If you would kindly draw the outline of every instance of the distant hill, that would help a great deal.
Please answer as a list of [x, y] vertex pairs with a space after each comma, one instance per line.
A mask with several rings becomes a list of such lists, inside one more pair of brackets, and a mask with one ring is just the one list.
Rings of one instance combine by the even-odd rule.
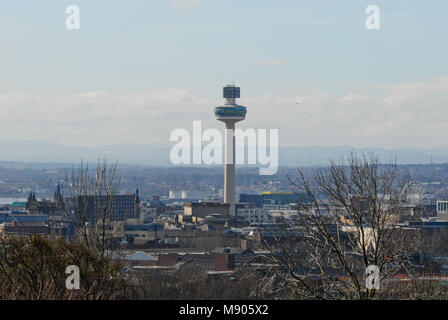
[[333, 159], [337, 160], [347, 156], [352, 151], [359, 153], [369, 154], [372, 153], [378, 156], [380, 162], [390, 162], [395, 160], [400, 164], [421, 164], [440, 163], [448, 163], [448, 148], [444, 149], [402, 148], [393, 149], [377, 148], [357, 148], [346, 146], [325, 147], [323, 146], [312, 146], [310, 147], [302, 147], [280, 148], [279, 153], [279, 161], [282, 166], [292, 166], [296, 165], [301, 166], [327, 165], [329, 159]]
[[[69, 146], [43, 142], [21, 141], [0, 141], [0, 162], [6, 162], [10, 161], [38, 163], [78, 163], [82, 159], [89, 162], [94, 161], [100, 157], [105, 157], [111, 161], [118, 159], [119, 163], [124, 164], [163, 166], [171, 166], [169, 158], [171, 145], [153, 144], [135, 145], [131, 144], [113, 145], [98, 147], [87, 147]], [[345, 156], [351, 151], [377, 154], [381, 162], [389, 162], [395, 158], [399, 164], [429, 164], [432, 158], [433, 163], [448, 163], [448, 149], [401, 148], [397, 149], [371, 148], [355, 148], [347, 146], [312, 146], [308, 147], [279, 147], [279, 166], [305, 166], [326, 165], [329, 159], [339, 159]]]

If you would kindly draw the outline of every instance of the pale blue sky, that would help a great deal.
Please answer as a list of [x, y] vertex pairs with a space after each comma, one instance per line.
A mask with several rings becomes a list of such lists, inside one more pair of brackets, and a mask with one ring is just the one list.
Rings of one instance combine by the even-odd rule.
[[[4, 139], [14, 136], [11, 131], [20, 132], [19, 138], [71, 144], [105, 144], [116, 138], [120, 143], [137, 142], [166, 142], [172, 129], [179, 126], [181, 122], [197, 120], [206, 104], [212, 106], [221, 102], [221, 87], [234, 79], [242, 88], [243, 101], [249, 107], [247, 126], [267, 127], [272, 116], [268, 106], [285, 112], [296, 98], [311, 102], [303, 106], [308, 120], [306, 126], [287, 123], [291, 116], [273, 121], [272, 126], [284, 130], [284, 145], [320, 144], [394, 147], [399, 146], [420, 146], [433, 135], [448, 134], [444, 126], [434, 128], [429, 124], [445, 115], [447, 98], [448, 54], [448, 2], [444, 0], [417, 1], [395, 0], [374, 1], [352, 0], [303, 1], [293, 0], [114, 0], [13, 0], [0, 3], [0, 96], [0, 107], [11, 108], [1, 116], [11, 116], [10, 126], [0, 132]], [[152, 127], [150, 117], [164, 123], [174, 118], [174, 128], [164, 126], [163, 133], [143, 129], [126, 134], [142, 124], [131, 122], [132, 118], [144, 116], [139, 108], [150, 109], [142, 103], [130, 108], [123, 106], [123, 113], [131, 112], [120, 136], [115, 137], [120, 111], [116, 111], [116, 120], [103, 118], [109, 101], [126, 103], [126, 98], [166, 104], [171, 114], [148, 113], [148, 126]], [[396, 112], [390, 117], [378, 118], [355, 129], [354, 123], [364, 121], [365, 112], [357, 113], [356, 109], [343, 109], [348, 113], [347, 124], [341, 119], [323, 119], [336, 102], [346, 101], [347, 96], [363, 103], [364, 108], [386, 103], [379, 112], [390, 109]], [[78, 107], [86, 111], [85, 118], [89, 118], [89, 105], [96, 110], [91, 115], [105, 121], [99, 135], [93, 127], [77, 128], [68, 120]], [[71, 32], [65, 28], [65, 7], [70, 4], [78, 5], [81, 12], [81, 30]], [[365, 8], [372, 3], [381, 8], [381, 30], [370, 31], [365, 28]], [[33, 129], [28, 127], [32, 120], [26, 117], [36, 96], [37, 106], [47, 117]], [[407, 102], [414, 109], [429, 112], [430, 118], [420, 119], [417, 113], [398, 123], [389, 122], [408, 108]], [[109, 98], [72, 102], [71, 95], [88, 94], [100, 91]], [[67, 118], [66, 130], [56, 126], [55, 110], [59, 110], [58, 118]], [[421, 120], [422, 126], [413, 138], [408, 126]], [[393, 138], [386, 140], [377, 133], [393, 128]], [[416, 85], [421, 94], [412, 101], [407, 101], [407, 92], [413, 93]], [[306, 142], [298, 142], [291, 136], [295, 133], [309, 137]], [[204, 110], [203, 121], [214, 120], [209, 111]], [[10, 115], [13, 105], [23, 117]], [[432, 146], [448, 145], [443, 140], [432, 142]], [[187, 108], [194, 110], [191, 116], [181, 114]], [[317, 110], [314, 123], [312, 112], [308, 105]], [[429, 129], [433, 130], [426, 137], [421, 135]], [[429, 101], [431, 105], [422, 105], [421, 101]], [[329, 131], [319, 133], [324, 126]], [[257, 110], [257, 104], [266, 103]], [[258, 119], [254, 112], [262, 113]]]

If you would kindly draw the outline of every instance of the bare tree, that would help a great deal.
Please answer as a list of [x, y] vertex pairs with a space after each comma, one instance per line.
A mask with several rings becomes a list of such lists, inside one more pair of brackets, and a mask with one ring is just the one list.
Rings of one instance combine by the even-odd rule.
[[70, 213], [73, 219], [78, 239], [82, 241], [89, 247], [96, 248], [103, 257], [108, 246], [111, 232], [113, 228], [112, 223], [116, 218], [116, 208], [114, 196], [118, 193], [119, 184], [121, 179], [117, 175], [117, 162], [110, 165], [104, 160], [98, 159], [95, 170], [90, 170], [88, 165], [81, 162], [79, 168], [72, 168], [70, 173], [66, 172], [65, 184], [65, 188], [71, 203]]
[[365, 287], [365, 271], [368, 266], [373, 265], [379, 267], [381, 279], [388, 279], [409, 266], [409, 258], [414, 252], [420, 238], [418, 232], [402, 223], [402, 219], [406, 214], [406, 205], [408, 192], [411, 185], [409, 175], [394, 164], [381, 165], [375, 156], [358, 156], [352, 153], [347, 159], [339, 162], [331, 161], [329, 168], [312, 169], [310, 173], [299, 169], [298, 176], [290, 181], [301, 197], [296, 218], [285, 220], [279, 229], [270, 231], [274, 240], [267, 245], [271, 253], [270, 257], [277, 266], [269, 278], [270, 284], [274, 278], [280, 296], [308, 299], [373, 299], [377, 294], [377, 290]]

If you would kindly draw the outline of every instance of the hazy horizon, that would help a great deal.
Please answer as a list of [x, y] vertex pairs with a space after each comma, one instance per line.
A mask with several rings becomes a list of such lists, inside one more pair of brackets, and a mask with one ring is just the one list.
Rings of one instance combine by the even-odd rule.
[[[8, 140], [0, 139], [0, 162], [61, 163], [77, 163], [82, 159], [90, 162], [95, 161], [100, 157], [104, 157], [111, 161], [118, 160], [120, 164], [163, 166], [173, 166], [170, 161], [171, 144], [132, 144], [108, 145], [96, 147], [82, 146], [73, 146], [43, 142], [20, 140]], [[401, 164], [421, 164], [436, 163], [448, 163], [448, 148], [378, 148], [374, 147], [368, 148], [358, 148], [351, 146], [316, 146], [279, 147], [279, 166], [285, 167], [298, 166], [307, 166], [326, 165], [330, 159], [338, 160], [345, 157], [352, 151], [360, 153], [375, 153], [381, 162], [389, 162], [395, 159]]]

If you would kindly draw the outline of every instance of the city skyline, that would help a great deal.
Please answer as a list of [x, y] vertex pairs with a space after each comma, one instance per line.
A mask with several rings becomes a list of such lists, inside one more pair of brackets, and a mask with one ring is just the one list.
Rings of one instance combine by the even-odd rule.
[[[430, 3], [405, 0], [318, 0], [310, 2], [291, 0], [18, 0], [0, 5], [0, 217], [0, 301], [122, 300], [143, 303], [148, 314], [160, 309], [165, 317], [193, 316], [220, 317], [264, 315], [277, 320], [279, 311], [299, 310], [293, 301], [448, 300], [448, 125], [448, 45], [443, 34], [448, 25], [446, 0], [434, 0]], [[152, 300], [169, 300], [166, 305], [157, 303], [151, 308]]]

